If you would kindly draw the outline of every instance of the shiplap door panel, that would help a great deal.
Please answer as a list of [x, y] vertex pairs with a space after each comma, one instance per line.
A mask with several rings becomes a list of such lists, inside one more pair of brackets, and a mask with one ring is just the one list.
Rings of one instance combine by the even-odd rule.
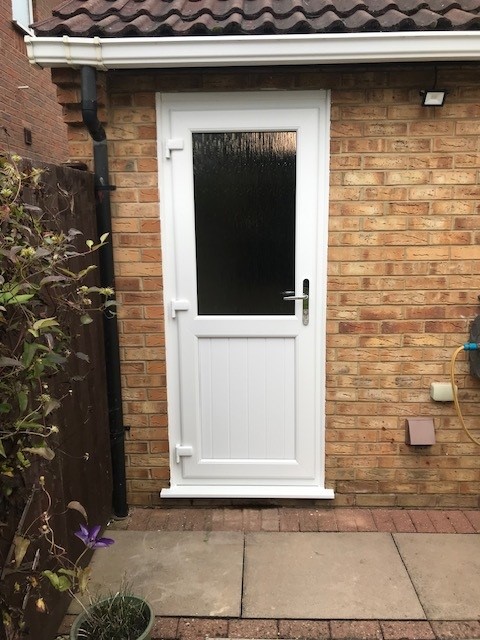
[[256, 460], [295, 459], [295, 340], [291, 338], [199, 338], [199, 390], [202, 455], [205, 459]]
[[[171, 488], [162, 491], [162, 496], [221, 497], [334, 497], [324, 486], [324, 373], [327, 153], [327, 94], [323, 92], [159, 95], [159, 147], [162, 151], [162, 226], [165, 281], [169, 429], [171, 456]], [[302, 295], [306, 281], [309, 286], [308, 317], [304, 301], [284, 302], [282, 289]], [[278, 189], [270, 184], [271, 176], [265, 158], [279, 170]], [[240, 204], [229, 193], [238, 187]], [[242, 160], [228, 158], [238, 152], [245, 154]], [[252, 169], [259, 156], [259, 166]]]

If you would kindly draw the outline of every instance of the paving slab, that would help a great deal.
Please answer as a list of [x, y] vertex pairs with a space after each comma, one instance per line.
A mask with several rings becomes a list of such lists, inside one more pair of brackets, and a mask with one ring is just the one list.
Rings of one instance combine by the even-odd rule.
[[390, 533], [288, 533], [254, 533], [246, 535], [246, 551], [244, 577], [243, 618], [327, 619], [360, 620], [367, 619], [402, 619], [417, 620], [426, 618]]
[[480, 615], [480, 536], [470, 534], [419, 534], [395, 533], [394, 538], [428, 618], [432, 620], [477, 620]]
[[[100, 549], [95, 552], [91, 565], [92, 569], [90, 588], [91, 594], [115, 592], [124, 576], [134, 592], [148, 598], [157, 616], [194, 616], [239, 617], [241, 610], [241, 600], [244, 536], [239, 532], [158, 532], [112, 531], [108, 534], [116, 543], [107, 549]], [[72, 605], [72, 612], [79, 612], [79, 603]]]

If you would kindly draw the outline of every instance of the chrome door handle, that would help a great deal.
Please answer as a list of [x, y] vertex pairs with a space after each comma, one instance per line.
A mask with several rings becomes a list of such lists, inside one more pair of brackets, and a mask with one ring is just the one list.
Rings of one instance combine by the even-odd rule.
[[302, 320], [304, 325], [308, 325], [309, 321], [309, 279], [303, 279], [303, 295], [295, 295], [295, 291], [282, 291], [283, 301], [290, 301], [301, 300], [303, 301], [302, 310]]
[[[287, 301], [298, 300], [306, 300], [308, 299], [308, 295], [306, 294], [297, 296], [293, 295], [287, 295], [283, 297], [283, 300]], [[283, 292], [286, 293], [288, 292]]]

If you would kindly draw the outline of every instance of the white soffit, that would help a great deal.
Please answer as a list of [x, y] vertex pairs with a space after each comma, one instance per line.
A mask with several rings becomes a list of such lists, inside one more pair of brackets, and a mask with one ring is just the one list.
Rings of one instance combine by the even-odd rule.
[[246, 36], [147, 37], [120, 38], [40, 37], [25, 36], [29, 61], [42, 67], [78, 67], [86, 65], [104, 70], [113, 69], [231, 67], [239, 66], [367, 63], [439, 61], [480, 61], [480, 31], [452, 31], [434, 32], [416, 31], [408, 32], [321, 34]]

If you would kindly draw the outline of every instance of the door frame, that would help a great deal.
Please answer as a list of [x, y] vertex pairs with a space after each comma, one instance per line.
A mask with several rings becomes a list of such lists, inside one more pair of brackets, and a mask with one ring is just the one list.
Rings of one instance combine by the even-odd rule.
[[[161, 497], [218, 498], [232, 497], [251, 498], [269, 497], [274, 498], [321, 498], [332, 499], [334, 494], [332, 489], [325, 488], [325, 417], [326, 303], [328, 231], [330, 130], [330, 92], [325, 90], [303, 91], [280, 91], [263, 92], [185, 93], [156, 93], [158, 166], [160, 195], [160, 211], [164, 297], [168, 430], [170, 457], [170, 487], [161, 491]], [[178, 354], [179, 336], [178, 325], [173, 317], [171, 301], [177, 297], [172, 166], [168, 158], [175, 150], [167, 151], [165, 141], [170, 136], [169, 110], [174, 102], [176, 108], [190, 110], [230, 104], [236, 108], [256, 100], [264, 107], [285, 106], [298, 107], [302, 97], [311, 101], [313, 97], [319, 106], [319, 122], [318, 167], [317, 210], [319, 214], [317, 222], [317, 259], [314, 297], [318, 301], [316, 329], [321, 338], [315, 341], [315, 355], [317, 375], [317, 389], [315, 407], [317, 431], [317, 445], [321, 451], [319, 455], [319, 485], [239, 486], [208, 485], [196, 486], [182, 484], [181, 464], [177, 464], [175, 444], [182, 444], [179, 359]]]

